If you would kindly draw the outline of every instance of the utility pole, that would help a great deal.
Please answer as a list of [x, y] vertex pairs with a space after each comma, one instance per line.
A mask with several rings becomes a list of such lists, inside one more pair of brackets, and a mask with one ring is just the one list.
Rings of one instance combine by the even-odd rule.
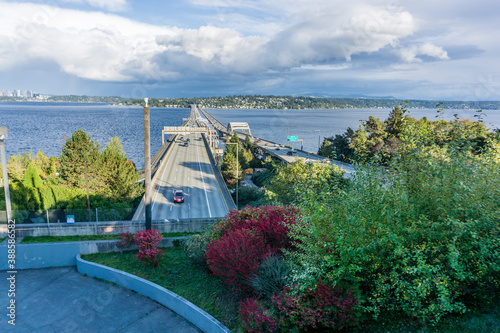
[[315, 132], [318, 131], [319, 132], [318, 135], [318, 152], [319, 154], [320, 144], [320, 130], [314, 130]]
[[85, 162], [85, 172], [86, 190], [86, 194], [88, 210], [88, 222], [91, 222], [90, 203], [89, 198], [89, 194], [88, 175], [88, 170], [87, 161], [89, 152], [87, 152]]
[[144, 115], [144, 144], [145, 166], [145, 193], [144, 197], [145, 201], [145, 226], [146, 230], [151, 229], [151, 181], [151, 165], [150, 142], [150, 110], [148, 104], [148, 98], [145, 98]]
[[3, 181], [5, 197], [6, 206], [7, 222], [12, 221], [12, 214], [10, 196], [8, 176], [7, 169], [7, 163], [5, 147], [4, 140], [8, 139], [7, 138], [7, 127], [0, 127], [0, 152], [2, 165], [3, 175]]

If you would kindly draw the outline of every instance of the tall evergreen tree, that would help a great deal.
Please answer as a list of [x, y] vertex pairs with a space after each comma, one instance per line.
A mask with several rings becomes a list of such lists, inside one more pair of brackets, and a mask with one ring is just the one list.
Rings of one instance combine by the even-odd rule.
[[134, 164], [125, 155], [120, 140], [116, 137], [111, 139], [102, 153], [102, 162], [107, 171], [107, 176], [106, 181], [108, 194], [113, 197], [122, 198], [128, 198], [132, 199], [140, 195], [142, 190], [140, 185], [136, 183], [139, 178], [139, 174], [136, 170]]
[[67, 139], [63, 147], [60, 155], [61, 171], [61, 177], [70, 185], [79, 188], [84, 189], [86, 185], [86, 173], [89, 181], [89, 187], [92, 192], [103, 192], [105, 184], [102, 178], [106, 179], [105, 169], [99, 168], [99, 158], [100, 160], [99, 144], [91, 139], [83, 130], [78, 130], [73, 133], [71, 138]]

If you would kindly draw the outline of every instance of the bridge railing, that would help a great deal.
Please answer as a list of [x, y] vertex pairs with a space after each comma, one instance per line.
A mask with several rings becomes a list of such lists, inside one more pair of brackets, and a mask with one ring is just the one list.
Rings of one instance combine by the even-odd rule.
[[225, 201], [227, 205], [229, 211], [236, 209], [236, 205], [228, 188], [223, 178], [219, 168], [214, 158], [210, 147], [206, 139], [205, 135], [202, 135], [205, 146], [210, 162], [214, 167], [215, 169], [213, 170], [217, 181], [219, 184]]
[[[16, 237], [37, 236], [51, 236], [92, 235], [116, 235], [123, 232], [129, 232], [133, 233], [145, 229], [145, 225], [144, 221], [108, 221], [106, 222], [82, 222], [73, 224], [61, 223], [43, 223], [21, 224], [16, 223], [15, 229]], [[152, 220], [152, 228], [164, 233], [185, 232], [200, 232], [206, 229], [210, 225], [219, 220], [218, 218], [192, 218], [188, 220], [173, 220], [167, 222], [163, 220]], [[8, 226], [0, 223], [0, 238], [8, 237]]]

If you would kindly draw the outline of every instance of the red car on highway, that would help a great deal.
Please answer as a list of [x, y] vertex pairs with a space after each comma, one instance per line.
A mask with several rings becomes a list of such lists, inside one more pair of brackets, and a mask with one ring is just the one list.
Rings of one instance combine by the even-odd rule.
[[184, 194], [182, 190], [177, 190], [174, 192], [174, 196], [173, 198], [174, 202], [181, 203], [185, 202], [184, 201]]

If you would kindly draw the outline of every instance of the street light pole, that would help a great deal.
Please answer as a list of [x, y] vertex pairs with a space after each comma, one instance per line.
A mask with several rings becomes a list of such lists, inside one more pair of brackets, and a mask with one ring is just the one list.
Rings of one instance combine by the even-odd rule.
[[90, 203], [89, 198], [89, 194], [88, 175], [88, 170], [87, 161], [89, 152], [87, 152], [85, 162], [85, 172], [86, 190], [86, 194], [88, 210], [88, 222], [91, 222]]
[[239, 162], [238, 157], [239, 143], [234, 143], [226, 142], [226, 144], [235, 144], [236, 146], [236, 208], [238, 211], [238, 187], [239, 169]]
[[320, 130], [314, 130], [315, 132], [318, 131], [318, 152], [319, 154], [320, 144]]
[[0, 127], [0, 152], [2, 165], [3, 177], [3, 181], [5, 197], [6, 206], [7, 222], [12, 221], [12, 214], [10, 196], [8, 176], [7, 169], [7, 162], [4, 142], [7, 138], [7, 127]]
[[151, 165], [150, 142], [150, 110], [148, 104], [148, 98], [145, 98], [144, 115], [144, 144], [145, 166], [145, 192], [144, 196], [145, 210], [145, 226], [146, 230], [150, 230], [152, 226], [151, 209]]

